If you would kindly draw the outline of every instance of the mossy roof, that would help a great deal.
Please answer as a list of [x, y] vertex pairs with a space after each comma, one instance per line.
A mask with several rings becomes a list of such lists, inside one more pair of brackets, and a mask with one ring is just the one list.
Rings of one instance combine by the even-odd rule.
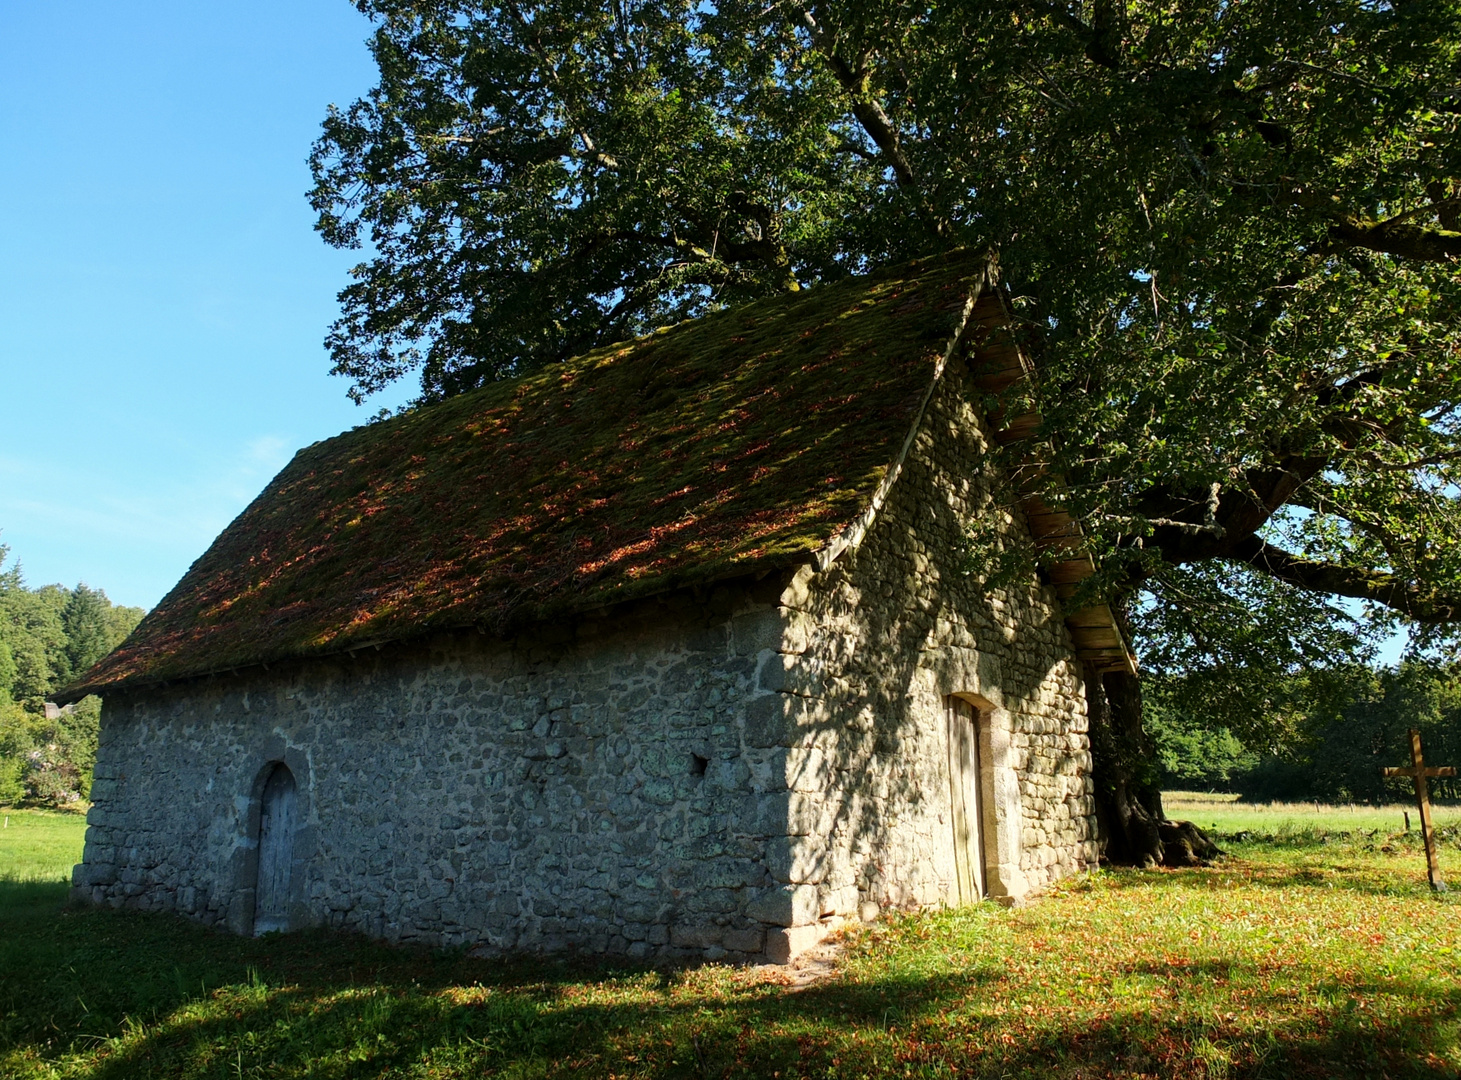
[[661, 331], [336, 436], [303, 449], [221, 535], [125, 642], [65, 693], [67, 697], [330, 653], [446, 629], [476, 627], [493, 632], [651, 594], [805, 561], [866, 509], [906, 438], [984, 264], [966, 252], [761, 302]]

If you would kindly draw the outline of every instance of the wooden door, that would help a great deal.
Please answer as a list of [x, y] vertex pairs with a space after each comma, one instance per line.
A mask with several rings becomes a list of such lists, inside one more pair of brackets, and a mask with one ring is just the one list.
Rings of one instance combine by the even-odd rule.
[[972, 705], [961, 699], [951, 699], [947, 712], [952, 821], [958, 895], [960, 903], [975, 903], [986, 894], [979, 779], [978, 716]]
[[270, 775], [263, 790], [260, 820], [254, 934], [259, 934], [287, 929], [296, 814], [296, 790], [294, 780], [288, 768], [279, 763]]

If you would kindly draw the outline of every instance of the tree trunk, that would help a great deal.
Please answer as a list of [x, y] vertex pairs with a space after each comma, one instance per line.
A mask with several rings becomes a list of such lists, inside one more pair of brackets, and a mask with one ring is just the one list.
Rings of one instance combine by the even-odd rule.
[[1157, 779], [1155, 748], [1144, 729], [1141, 688], [1138, 677], [1123, 671], [1100, 673], [1088, 667], [1086, 673], [1097, 819], [1105, 858], [1111, 862], [1144, 867], [1198, 865], [1221, 853], [1214, 843], [1192, 823], [1167, 820]]
[[1088, 667], [1086, 674], [1097, 819], [1106, 858], [1112, 862], [1151, 867], [1163, 863], [1164, 847], [1157, 824], [1163, 817], [1160, 792], [1155, 782], [1152, 747], [1142, 724], [1140, 684], [1136, 678], [1124, 672], [1100, 673]]

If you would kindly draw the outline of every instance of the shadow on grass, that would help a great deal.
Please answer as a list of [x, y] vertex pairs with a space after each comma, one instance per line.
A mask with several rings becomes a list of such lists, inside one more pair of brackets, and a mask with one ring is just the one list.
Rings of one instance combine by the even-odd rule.
[[[1110, 1008], [1054, 1008], [1036, 1016], [1005, 1007], [1014, 989], [1000, 963], [981, 960], [972, 970], [904, 973], [861, 962], [842, 977], [794, 993], [745, 971], [657, 969], [538, 960], [481, 961], [457, 952], [399, 947], [322, 931], [243, 940], [171, 916], [58, 908], [64, 885], [0, 885], [0, 1056], [43, 1076], [67, 1053], [89, 1054], [74, 1074], [107, 1080], [135, 1077], [443, 1075], [592, 1076], [621, 1071], [647, 1077], [933, 1075], [1073, 1077], [1077, 1075], [1440, 1077], [1454, 1074], [1428, 1051], [1437, 1044], [1454, 1045], [1461, 990], [1423, 983], [1325, 987], [1319, 972], [1311, 980], [1328, 1004], [1299, 1021], [1281, 1015], [1267, 1032], [1172, 1005], [1159, 1014], [1108, 1001]], [[1167, 977], [1179, 991], [1253, 974], [1247, 962], [1204, 960], [1133, 968], [1133, 974]], [[1352, 999], [1382, 992], [1407, 1004], [1381, 1028]]]
[[469, 1003], [453, 1003], [447, 995], [389, 983], [347, 991], [293, 988], [271, 994], [249, 1007], [207, 1017], [169, 1019], [91, 1073], [99, 1080], [136, 1076], [201, 1074], [251, 1035], [266, 1031], [268, 1046], [250, 1046], [241, 1057], [242, 1067], [269, 1061], [276, 1075], [304, 1075], [311, 1070], [338, 1077], [368, 1077], [430, 1066], [449, 1075], [475, 1076], [511, 1065], [528, 1075], [594, 1074], [626, 1065], [647, 1076], [713, 1076], [824, 1073], [836, 1055], [836, 1029], [885, 1023], [894, 997], [901, 1012], [928, 1010], [944, 999], [937, 985], [898, 981], [865, 986], [861, 995], [849, 995], [842, 986], [789, 995], [767, 987], [731, 1000], [626, 1001], [622, 1004], [585, 1003], [508, 983], [494, 986]]
[[53, 912], [67, 901], [70, 886], [63, 880], [37, 880], [0, 877], [0, 920], [8, 913], [19, 913], [27, 909], [35, 908]]
[[511, 984], [466, 1005], [418, 988], [384, 985], [347, 991], [294, 988], [257, 994], [257, 1000], [204, 1017], [168, 1018], [87, 1074], [99, 1080], [152, 1076], [242, 1075], [364, 1077], [412, 1074], [475, 1076], [507, 1070], [518, 1076], [600, 1075], [628, 1070], [646, 1077], [930, 1075], [1062, 1077], [1140, 1074], [1165, 1076], [1438, 1078], [1455, 1076], [1449, 1065], [1428, 1055], [1413, 1033], [1455, 1022], [1456, 1000], [1417, 1002], [1400, 1023], [1378, 1028], [1363, 1012], [1336, 1006], [1316, 1029], [1281, 1025], [1258, 1033], [1229, 1021], [1170, 1023], [1145, 1013], [1028, 1023], [978, 1010], [992, 1002], [985, 982], [892, 979], [858, 984], [831, 982], [794, 994], [763, 988], [730, 1001], [604, 1004], [513, 992]]

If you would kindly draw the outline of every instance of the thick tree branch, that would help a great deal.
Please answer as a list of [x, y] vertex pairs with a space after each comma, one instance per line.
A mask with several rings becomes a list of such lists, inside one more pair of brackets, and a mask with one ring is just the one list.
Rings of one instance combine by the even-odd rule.
[[799, 292], [800, 286], [792, 269], [790, 257], [780, 237], [779, 219], [773, 208], [749, 198], [744, 192], [733, 192], [727, 201], [727, 207], [757, 223], [759, 235], [753, 240], [733, 245], [744, 252], [738, 259], [755, 258], [771, 267], [779, 275], [778, 288], [788, 292]]
[[838, 144], [835, 152], [852, 154], [867, 162], [874, 162], [878, 161], [878, 155], [867, 150], [841, 134], [837, 134]]
[[1154, 530], [1146, 545], [1160, 550], [1164, 559], [1174, 565], [1230, 556], [1234, 544], [1257, 533], [1280, 508], [1292, 500], [1300, 489], [1327, 466], [1328, 458], [1289, 453], [1272, 466], [1252, 469], [1227, 486], [1215, 484], [1182, 490], [1160, 487], [1148, 491], [1139, 502], [1139, 513]]
[[1120, 70], [1122, 63], [1120, 21], [1112, 4], [1103, 1], [1094, 6], [1092, 23], [1085, 22], [1064, 3], [1055, 2], [1038, 4], [1037, 9], [1042, 10], [1057, 24], [1071, 31], [1081, 43], [1088, 60], [1111, 71]]
[[1220, 541], [1226, 537], [1226, 531], [1222, 526], [1215, 523], [1197, 524], [1166, 517], [1139, 519], [1124, 515], [1102, 514], [1103, 518], [1126, 525], [1135, 525], [1141, 521], [1155, 529], [1169, 529], [1186, 536], [1211, 538]]
[[1345, 216], [1330, 227], [1330, 238], [1352, 246], [1422, 262], [1448, 262], [1461, 257], [1461, 232], [1420, 226], [1398, 217], [1379, 222], [1363, 220]]
[[1414, 471], [1446, 464], [1461, 459], [1461, 450], [1441, 452], [1405, 461], [1384, 461], [1374, 454], [1368, 455], [1373, 463], [1371, 467], [1378, 472], [1395, 472]]
[[1380, 604], [1418, 621], [1429, 623], [1451, 622], [1461, 618], [1461, 598], [1435, 589], [1424, 589], [1387, 573], [1306, 559], [1270, 545], [1255, 536], [1236, 543], [1227, 557], [1289, 584], [1309, 590], [1360, 599]]
[[[1299, 491], [1291, 501], [1291, 505], [1334, 516], [1342, 519], [1355, 531], [1368, 537], [1381, 547], [1392, 566], [1414, 563], [1416, 554], [1414, 543], [1403, 539], [1372, 518], [1356, 512], [1353, 507], [1340, 504], [1334, 499], [1326, 497], [1326, 486], [1314, 485]], [[1312, 487], [1320, 487], [1317, 492]]]
[[[548, 81], [556, 88], [562, 85], [557, 70], [551, 61], [547, 50], [543, 45], [536, 26], [528, 21], [517, 4], [509, 2], [506, 6], [524, 36], [530, 43], [530, 47]], [[585, 128], [575, 122], [570, 114], [570, 125], [582, 146], [582, 157], [608, 170], [617, 170], [620, 164], [615, 157], [602, 151]], [[563, 95], [562, 100], [567, 101], [569, 96]]]
[[855, 68], [837, 54], [834, 43], [824, 28], [805, 7], [798, 7], [798, 12], [818, 51], [823, 55], [837, 80], [849, 97], [853, 114], [886, 159], [900, 187], [916, 189], [918, 185], [913, 167], [901, 149], [898, 131], [879, 103], [869, 93], [867, 72], [860, 65]]

